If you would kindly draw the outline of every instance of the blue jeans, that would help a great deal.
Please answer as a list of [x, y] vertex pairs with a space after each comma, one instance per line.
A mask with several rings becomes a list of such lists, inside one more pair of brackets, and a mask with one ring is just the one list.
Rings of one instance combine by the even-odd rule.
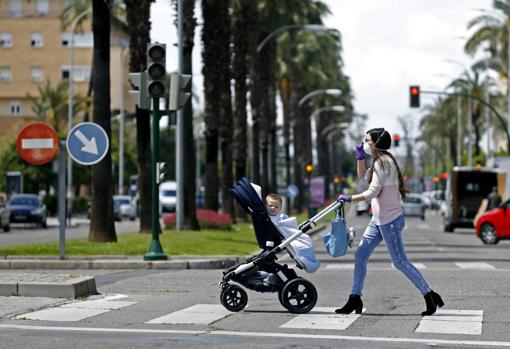
[[352, 294], [358, 295], [362, 295], [363, 286], [366, 275], [368, 258], [383, 239], [390, 254], [394, 267], [406, 275], [409, 280], [418, 288], [422, 295], [424, 295], [431, 291], [430, 287], [419, 271], [407, 258], [402, 241], [401, 232], [405, 225], [403, 214], [393, 221], [384, 225], [377, 225], [371, 221], [367, 227], [361, 239], [357, 250], [355, 254], [355, 259], [354, 278], [352, 288]]

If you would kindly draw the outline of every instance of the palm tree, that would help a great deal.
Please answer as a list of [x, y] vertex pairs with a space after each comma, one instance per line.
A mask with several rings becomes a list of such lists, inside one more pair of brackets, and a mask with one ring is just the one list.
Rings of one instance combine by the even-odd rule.
[[[195, 180], [195, 159], [193, 125], [193, 115], [192, 102], [191, 97], [183, 107], [183, 144], [182, 155], [184, 159], [183, 173], [184, 187], [184, 215], [183, 228], [187, 230], [196, 230], [200, 229], [196, 215], [195, 192], [196, 187]], [[196, 24], [196, 20], [194, 17], [194, 10], [195, 0], [182, 0], [183, 10], [183, 31], [182, 35], [183, 53], [183, 74], [187, 74], [192, 75], [192, 54], [194, 43], [194, 36]], [[191, 92], [191, 83], [190, 83], [188, 92]]]
[[[151, 190], [151, 176], [150, 111], [136, 107], [136, 129], [138, 169], [138, 188], [140, 208], [140, 233], [145, 233], [150, 234], [152, 225], [151, 218], [152, 197]], [[147, 65], [146, 48], [150, 41], [150, 8], [151, 0], [124, 0], [126, 7], [126, 18], [129, 30], [129, 53], [130, 57], [129, 62], [129, 72], [138, 72], [145, 71]]]
[[223, 57], [224, 43], [221, 42], [225, 37], [222, 32], [224, 30], [222, 18], [226, 15], [223, 11], [227, 2], [223, 0], [202, 0], [203, 25], [202, 36], [203, 47], [202, 58], [203, 62], [204, 90], [205, 104], [204, 111], [205, 133], [204, 131], [205, 141], [205, 207], [217, 211], [219, 207], [218, 196], [219, 187], [218, 172], [218, 153], [220, 121], [222, 106], [222, 92], [223, 84], [217, 83], [222, 80], [221, 73], [223, 72], [222, 65], [229, 65], [229, 60], [220, 60], [219, 57]]
[[[95, 77], [93, 84], [93, 121], [102, 127], [105, 131], [109, 139], [111, 139], [110, 90], [110, 8], [112, 1], [108, 0], [93, 0], [93, 23], [94, 47], [93, 74]], [[92, 211], [89, 235], [89, 241], [98, 242], [117, 242], [113, 213], [113, 186], [111, 153], [107, 152], [105, 158], [100, 162], [92, 167]]]
[[[38, 118], [51, 125], [60, 136], [64, 136], [67, 131], [65, 128], [67, 124], [68, 84], [67, 80], [61, 80], [55, 87], [51, 87], [51, 81], [47, 80], [43, 85], [37, 87], [38, 91], [38, 96], [34, 97], [29, 95], [28, 98], [31, 103], [31, 108]], [[84, 98], [76, 93], [73, 99], [73, 109], [77, 114], [83, 109], [84, 103]]]

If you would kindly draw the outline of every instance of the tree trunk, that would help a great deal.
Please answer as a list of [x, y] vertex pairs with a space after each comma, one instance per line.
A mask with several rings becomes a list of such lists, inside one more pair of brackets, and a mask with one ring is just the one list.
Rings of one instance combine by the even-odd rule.
[[220, 113], [221, 117], [220, 126], [220, 137], [222, 161], [222, 183], [221, 187], [223, 212], [228, 213], [231, 217], [235, 217], [233, 201], [230, 191], [233, 184], [233, 170], [232, 139], [233, 120], [232, 115], [231, 87], [230, 80], [231, 75], [230, 68], [230, 26], [229, 5], [229, 1], [220, 1], [218, 23], [216, 39], [218, 54], [215, 58], [222, 63], [220, 66], [221, 70], [218, 77], [216, 88], [220, 90]]
[[205, 208], [217, 211], [219, 206], [218, 199], [219, 182], [218, 177], [218, 148], [219, 134], [218, 130], [221, 113], [221, 92], [216, 83], [221, 80], [222, 65], [229, 62], [220, 61], [219, 57], [222, 57], [221, 45], [218, 41], [218, 37], [221, 37], [221, 24], [217, 20], [222, 16], [221, 9], [222, 0], [202, 0], [202, 7], [203, 21], [202, 35], [203, 49], [202, 53], [203, 63], [204, 89], [205, 105], [204, 104], [205, 140], [205, 155], [206, 159], [205, 172]]
[[261, 127], [263, 127], [263, 101], [262, 94], [264, 87], [261, 83], [261, 79], [258, 75], [260, 71], [260, 58], [256, 52], [256, 48], [258, 43], [259, 37], [264, 37], [264, 35], [257, 30], [250, 33], [249, 40], [248, 39], [249, 45], [250, 69], [249, 73], [250, 79], [250, 87], [249, 85], [250, 95], [251, 116], [252, 122], [252, 138], [251, 151], [252, 171], [251, 178], [253, 183], [261, 184], [261, 169], [260, 164], [261, 150], [259, 145], [261, 133]]
[[[325, 197], [328, 198], [330, 197], [329, 186], [332, 178], [330, 174], [330, 165], [329, 161], [330, 157], [329, 153], [328, 140], [331, 141], [332, 139], [331, 137], [327, 137], [329, 134], [324, 137], [321, 136], [323, 130], [328, 126], [333, 124], [333, 122], [328, 122], [331, 120], [329, 115], [324, 114], [317, 117], [316, 132], [315, 137], [316, 137], [318, 168], [317, 172], [319, 176], [324, 176], [325, 190]], [[336, 129], [333, 133], [338, 132]], [[334, 133], [332, 137], [336, 137]]]
[[[93, 121], [104, 129], [109, 139], [111, 140], [110, 111], [110, 8], [109, 10], [110, 1], [98, 0], [93, 0], [93, 25], [94, 47], [94, 71], [93, 75], [96, 77], [93, 84]], [[89, 235], [89, 241], [94, 242], [117, 242], [113, 213], [113, 186], [111, 152], [111, 147], [105, 157], [97, 164], [92, 167], [92, 211]]]
[[[137, 159], [138, 163], [138, 200], [140, 207], [140, 233], [145, 233], [150, 234], [152, 230], [151, 212], [152, 208], [151, 177], [150, 111], [136, 108]], [[146, 68], [146, 50], [147, 46], [150, 41], [150, 0], [124, 0], [126, 7], [126, 17], [129, 30], [129, 55], [130, 53], [129, 68], [129, 72], [143, 72]]]
[[[190, 98], [183, 107], [183, 145], [182, 154], [184, 161], [183, 167], [184, 193], [184, 213], [183, 228], [186, 230], [198, 230], [200, 229], [196, 215], [196, 208], [195, 193], [196, 189], [195, 174], [195, 153], [193, 127], [193, 120], [192, 99]], [[195, 0], [183, 0], [183, 74], [187, 74], [192, 75], [192, 55], [196, 22], [194, 15], [194, 10]], [[192, 83], [189, 83], [188, 92], [191, 92]]]

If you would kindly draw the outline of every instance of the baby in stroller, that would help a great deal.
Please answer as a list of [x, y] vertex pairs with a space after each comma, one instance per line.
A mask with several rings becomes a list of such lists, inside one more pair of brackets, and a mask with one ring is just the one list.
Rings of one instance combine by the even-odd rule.
[[243, 178], [235, 184], [231, 190], [233, 196], [247, 213], [251, 215], [257, 241], [263, 251], [257, 255], [224, 271], [222, 281], [220, 282], [221, 292], [220, 300], [225, 308], [233, 312], [241, 311], [247, 305], [248, 297], [246, 291], [238, 285], [229, 282], [233, 281], [249, 289], [259, 292], [277, 292], [280, 303], [292, 313], [307, 313], [314, 307], [317, 301], [317, 292], [315, 286], [309, 281], [298, 276], [296, 272], [284, 264], [282, 265], [276, 262], [278, 253], [285, 249], [296, 263], [297, 267], [309, 273], [314, 272], [319, 268], [320, 263], [315, 257], [311, 239], [306, 233], [314, 228], [317, 221], [343, 204], [337, 200], [318, 214], [299, 226], [295, 217], [272, 221], [260, 196], [260, 187], [252, 185], [247, 178]]

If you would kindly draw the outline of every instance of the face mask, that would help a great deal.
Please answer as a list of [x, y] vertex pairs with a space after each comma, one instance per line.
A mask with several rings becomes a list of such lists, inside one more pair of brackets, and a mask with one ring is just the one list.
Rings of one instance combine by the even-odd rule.
[[363, 148], [366, 155], [371, 156], [372, 156], [371, 148], [370, 147], [366, 141], [364, 142], [363, 143]]

